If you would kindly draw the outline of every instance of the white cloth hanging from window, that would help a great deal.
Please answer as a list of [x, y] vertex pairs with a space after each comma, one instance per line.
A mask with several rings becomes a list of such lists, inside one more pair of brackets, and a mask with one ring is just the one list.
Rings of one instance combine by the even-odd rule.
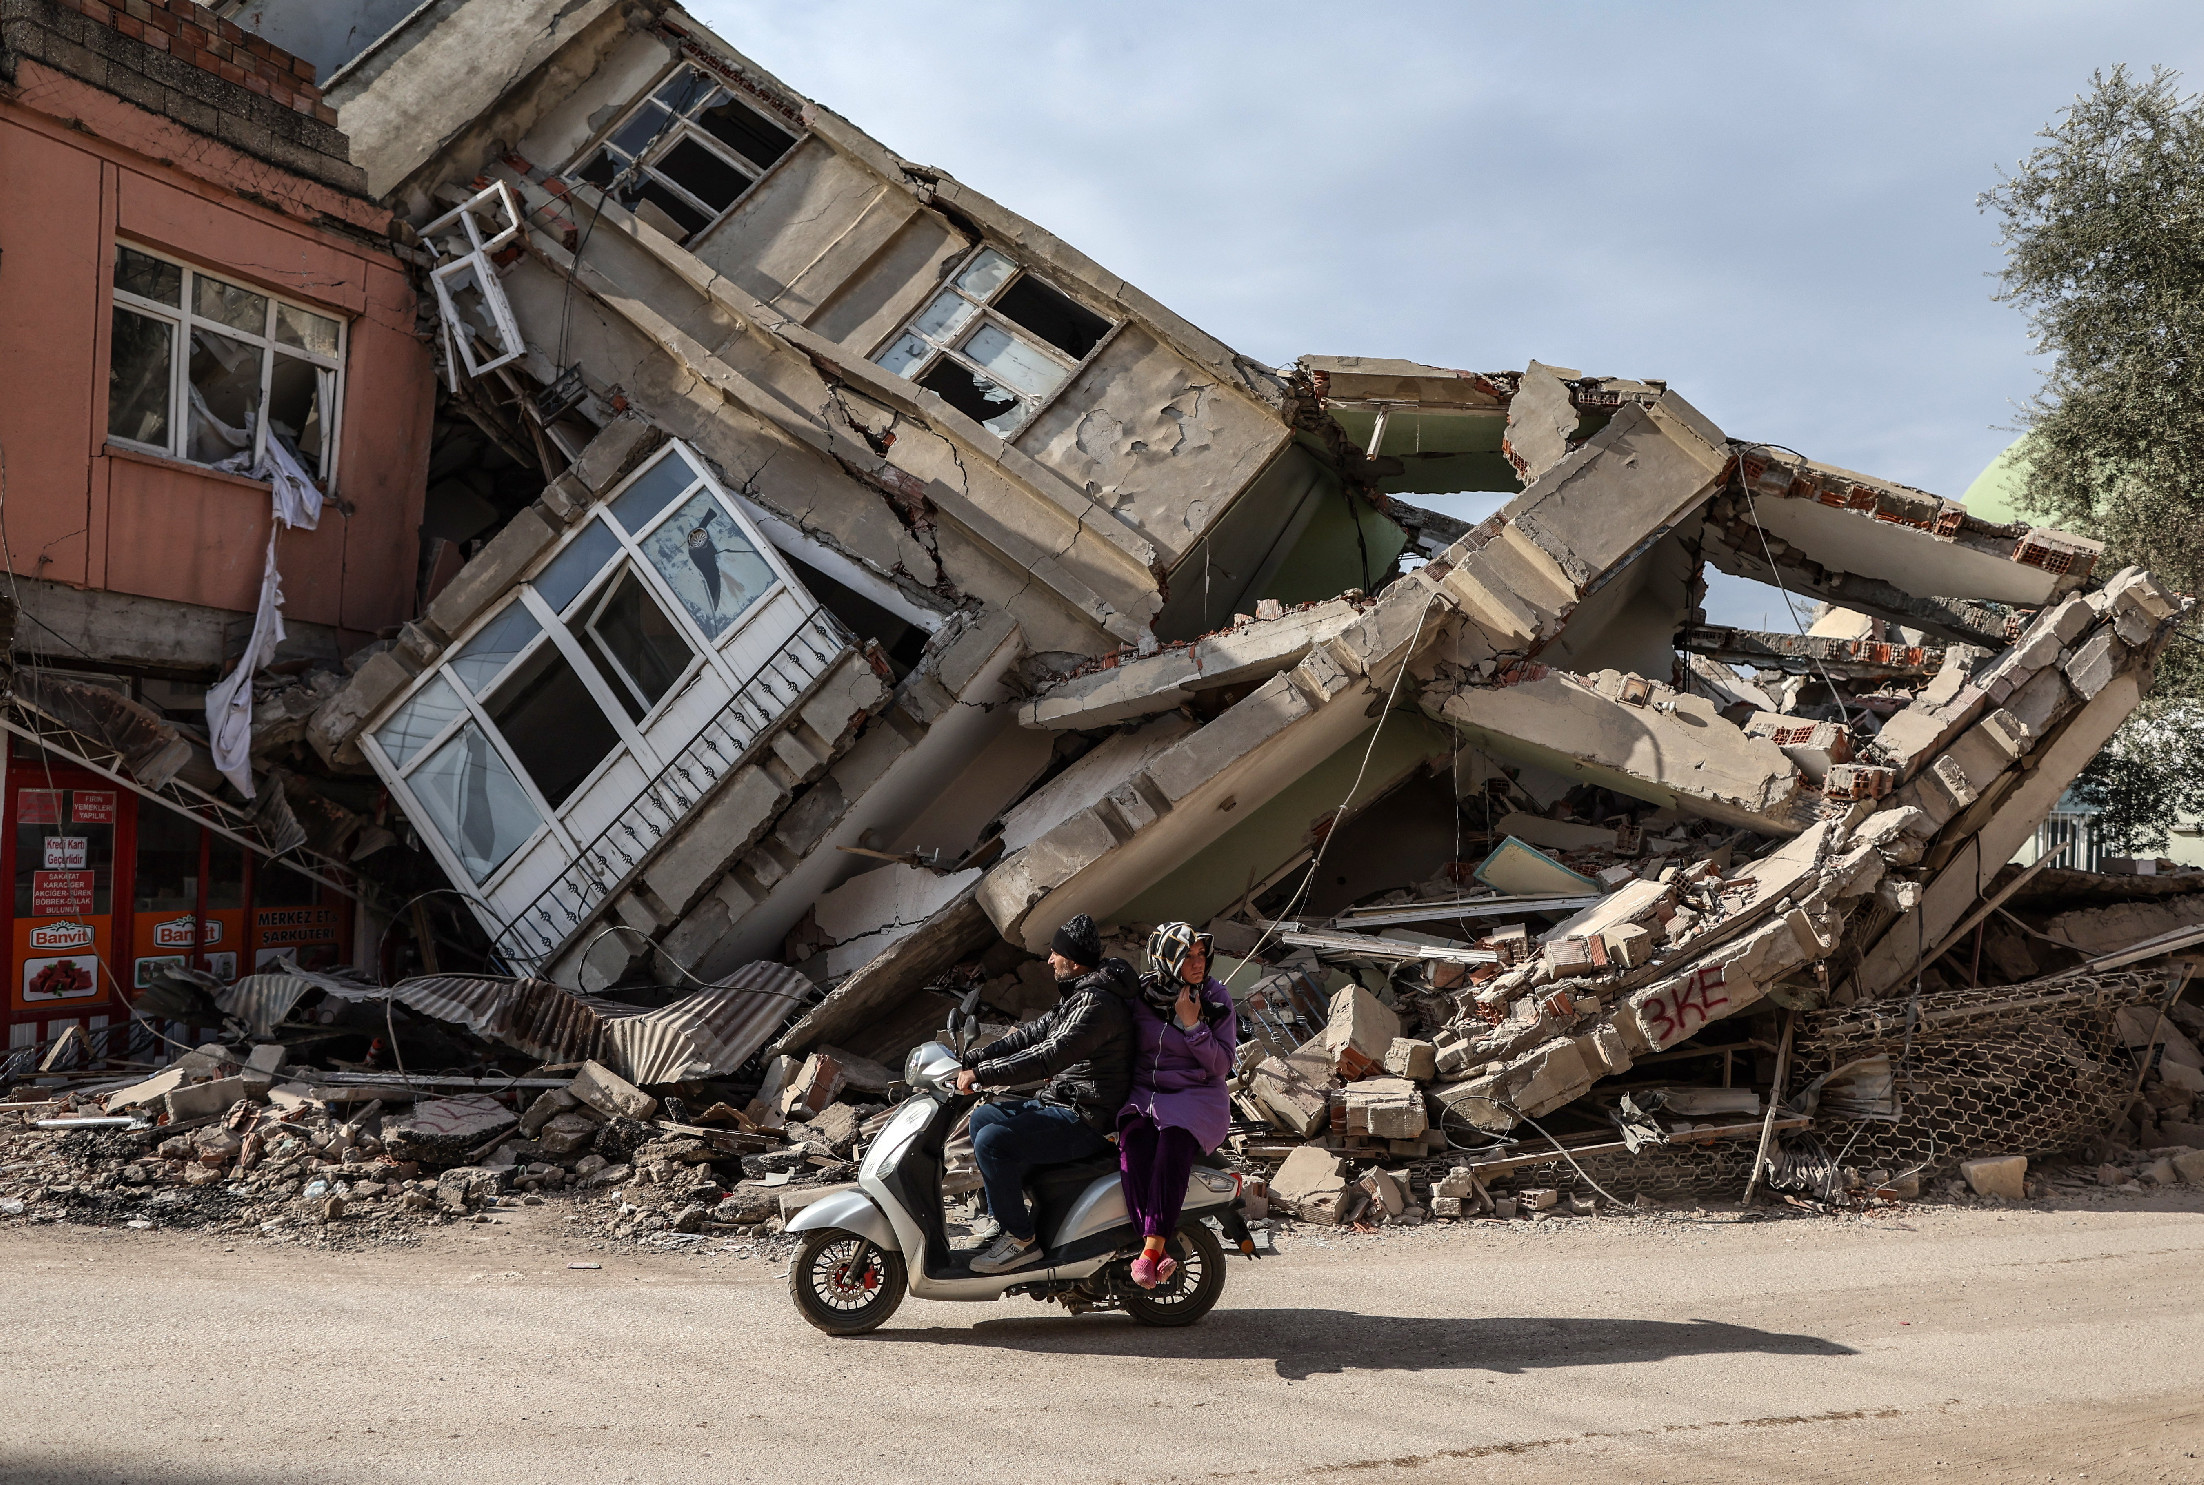
[[317, 529], [324, 498], [289, 448], [271, 433], [262, 459], [252, 476], [270, 480], [273, 516], [252, 634], [235, 670], [207, 692], [206, 703], [211, 752], [218, 770], [247, 799], [255, 797], [250, 758], [254, 674], [272, 658], [286, 634], [281, 611], [283, 602], [276, 552], [277, 537], [284, 528]]

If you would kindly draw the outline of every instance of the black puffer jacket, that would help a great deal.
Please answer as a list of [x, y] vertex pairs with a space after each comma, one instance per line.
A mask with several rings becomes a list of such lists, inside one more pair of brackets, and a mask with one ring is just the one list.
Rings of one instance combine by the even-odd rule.
[[1109, 958], [1095, 970], [1064, 986], [1064, 998], [1056, 1008], [981, 1048], [966, 1053], [961, 1064], [973, 1070], [982, 1086], [1018, 1085], [1048, 1078], [1037, 1099], [1073, 1108], [1098, 1134], [1111, 1135], [1130, 1092], [1136, 1040], [1131, 1006], [1139, 994], [1137, 975], [1123, 959]]

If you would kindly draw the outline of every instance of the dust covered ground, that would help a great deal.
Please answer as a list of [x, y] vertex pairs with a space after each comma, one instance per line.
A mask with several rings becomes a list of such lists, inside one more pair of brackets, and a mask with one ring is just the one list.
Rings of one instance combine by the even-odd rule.
[[874, 1337], [836, 1342], [798, 1321], [781, 1278], [783, 1240], [659, 1251], [585, 1237], [548, 1205], [424, 1232], [419, 1246], [349, 1251], [220, 1235], [24, 1224], [1, 1231], [0, 1477], [10, 1481], [537, 1481], [549, 1478], [1106, 1481], [1250, 1480], [1497, 1481], [1999, 1480], [2204, 1481], [2204, 1194], [2177, 1189], [2122, 1201], [1906, 1208], [1872, 1220], [1734, 1220], [1734, 1213], [1435, 1226], [1365, 1235], [1289, 1228], [1274, 1259], [1234, 1262], [1222, 1306], [1191, 1331], [1158, 1331], [1018, 1300], [959, 1307], [912, 1300]]

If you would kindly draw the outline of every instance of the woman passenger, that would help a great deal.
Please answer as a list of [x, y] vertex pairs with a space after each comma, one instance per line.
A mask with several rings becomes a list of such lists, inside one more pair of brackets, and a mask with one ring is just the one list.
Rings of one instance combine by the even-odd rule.
[[1147, 944], [1148, 973], [1141, 980], [1142, 995], [1133, 1008], [1136, 1037], [1132, 1093], [1118, 1120], [1121, 1178], [1129, 1211], [1145, 1238], [1144, 1250], [1131, 1267], [1133, 1280], [1147, 1290], [1169, 1281], [1178, 1266], [1165, 1247], [1177, 1227], [1191, 1171], [1198, 1156], [1215, 1150], [1226, 1137], [1231, 1116], [1227, 1085], [1237, 1045], [1237, 1018], [1228, 988], [1208, 974], [1212, 940], [1185, 922], [1158, 925]]

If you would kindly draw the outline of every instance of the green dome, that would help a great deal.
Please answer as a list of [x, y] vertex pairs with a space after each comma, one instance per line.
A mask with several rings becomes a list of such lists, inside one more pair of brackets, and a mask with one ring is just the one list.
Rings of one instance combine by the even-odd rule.
[[2026, 445], [2028, 436], [2024, 435], [2003, 450], [1969, 485], [1960, 499], [1970, 514], [1991, 522], [2009, 523], [2029, 520], [2018, 508], [2017, 497], [2025, 485], [2028, 473]]

